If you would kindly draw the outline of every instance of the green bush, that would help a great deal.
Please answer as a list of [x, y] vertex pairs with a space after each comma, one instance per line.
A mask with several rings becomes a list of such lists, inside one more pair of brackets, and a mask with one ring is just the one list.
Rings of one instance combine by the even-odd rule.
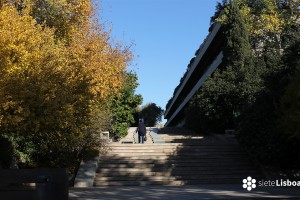
[[109, 103], [110, 110], [112, 117], [111, 115], [112, 120], [111, 121], [110, 132], [112, 136], [116, 140], [127, 135], [127, 131], [130, 125], [135, 121], [134, 117], [134, 113], [136, 109], [142, 102], [142, 95], [135, 95], [135, 90], [138, 85], [138, 81], [137, 83], [138, 78], [136, 74], [132, 72], [128, 72], [123, 74], [125, 80], [123, 85], [121, 89], [120, 88], [120, 93], [113, 96], [112, 97]]
[[1, 134], [0, 136], [0, 167], [0, 169], [2, 165], [2, 168], [9, 168], [12, 162], [14, 153], [14, 150], [12, 142], [6, 137], [3, 137]]

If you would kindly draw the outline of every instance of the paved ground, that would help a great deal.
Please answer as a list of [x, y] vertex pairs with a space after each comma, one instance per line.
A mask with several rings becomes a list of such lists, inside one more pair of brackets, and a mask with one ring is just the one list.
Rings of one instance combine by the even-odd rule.
[[96, 200], [100, 199], [111, 200], [129, 200], [133, 199], [140, 200], [157, 199], [161, 200], [165, 199], [172, 200], [187, 200], [210, 199], [300, 199], [300, 187], [288, 188], [280, 187], [282, 188], [274, 187], [256, 188], [251, 191], [250, 192], [242, 188], [242, 185], [231, 185], [200, 185], [178, 186], [139, 186], [133, 187], [129, 186], [117, 187], [84, 188], [70, 188], [70, 192], [69, 194], [70, 200]]

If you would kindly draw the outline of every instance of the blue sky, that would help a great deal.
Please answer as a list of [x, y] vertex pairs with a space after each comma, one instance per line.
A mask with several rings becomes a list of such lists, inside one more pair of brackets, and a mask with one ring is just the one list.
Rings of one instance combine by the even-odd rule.
[[190, 60], [207, 35], [210, 24], [210, 17], [214, 15], [217, 0], [101, 0], [100, 5], [102, 9], [99, 13], [103, 21], [108, 22], [108, 25], [112, 25], [112, 29], [111, 36], [115, 41], [122, 40], [125, 45], [135, 44], [132, 49], [136, 56], [134, 60], [135, 65], [128, 68], [135, 71], [138, 76], [139, 86], [135, 92], [142, 95], [144, 100], [143, 104], [151, 102], [155, 103], [164, 109], [169, 99], [172, 97], [174, 89], [178, 84]]

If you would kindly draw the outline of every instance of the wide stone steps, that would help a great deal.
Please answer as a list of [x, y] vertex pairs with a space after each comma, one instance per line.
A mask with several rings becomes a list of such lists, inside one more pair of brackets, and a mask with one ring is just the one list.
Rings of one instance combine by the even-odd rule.
[[[113, 159], [115, 160], [106, 161], [102, 160], [99, 164], [99, 168], [102, 168], [114, 166], [123, 166], [127, 168], [130, 166], [139, 166], [143, 167], [147, 166], [151, 167], [153, 165], [157, 166], [162, 165], [167, 166], [171, 165], [172, 166], [209, 166], [207, 167], [214, 166], [222, 166], [227, 167], [233, 166], [233, 164], [231, 163], [233, 162], [222, 162], [221, 164], [212, 159], [210, 160], [195, 160], [197, 159], [191, 160], [180, 160], [174, 159], [162, 160], [143, 159], [139, 160], [130, 160], [130, 162], [127, 161], [129, 160], [123, 160]], [[235, 162], [234, 166], [238, 167], [240, 166], [243, 167], [250, 167], [248, 162]]]
[[165, 185], [176, 186], [187, 185], [208, 184], [229, 184], [233, 183], [233, 182], [237, 184], [241, 183], [242, 178], [246, 178], [244, 177], [230, 178], [229, 179], [227, 175], [226, 177], [214, 178], [210, 177], [206, 179], [203, 178], [195, 180], [190, 178], [189, 176], [189, 178], [185, 180], [181, 178], [180, 180], [150, 180], [152, 179], [139, 180], [137, 179], [133, 181], [129, 180], [123, 180], [125, 181], [120, 180], [114, 181], [106, 181], [108, 180], [102, 181], [98, 181], [96, 180], [94, 185], [95, 187], [110, 186], [137, 186], [158, 185]]
[[249, 168], [249, 164], [247, 163], [238, 163], [234, 165], [230, 162], [222, 163], [222, 164], [211, 161], [212, 162], [190, 161], [189, 162], [174, 160], [168, 160], [166, 163], [165, 161], [161, 162], [147, 160], [145, 161], [140, 161], [128, 163], [127, 161], [121, 162], [116, 162], [110, 163], [112, 162], [107, 163], [103, 162], [99, 164], [99, 170], [107, 168], [129, 168], [137, 165], [141, 167], [141, 168], [150, 167], [154, 168], [155, 167], [170, 167], [168, 168], [174, 167], [178, 168], [179, 167], [196, 167], [209, 168], [213, 166], [217, 168], [232, 167], [232, 169], [244, 167], [242, 168]]
[[238, 182], [235, 183], [242, 183], [241, 178], [247, 178], [245, 177], [241, 177], [241, 175], [233, 175], [232, 177], [228, 178], [228, 174], [220, 175], [213, 175], [193, 176], [189, 175], [183, 176], [175, 176], [177, 175], [169, 176], [161, 176], [155, 175], [151, 176], [135, 175], [130, 175], [132, 174], [124, 176], [116, 177], [104, 177], [96, 178], [96, 184], [100, 186], [104, 182], [123, 181], [121, 182], [128, 181], [144, 181], [148, 180], [153, 181], [176, 181], [184, 181], [186, 182], [190, 180], [197, 181], [203, 183], [207, 182], [208, 183], [216, 183], [221, 184], [219, 183], [224, 183], [223, 179], [230, 180], [232, 180], [227, 182], [229, 185], [233, 180]]
[[[128, 149], [128, 147], [126, 148], [118, 148], [120, 149], [115, 148], [110, 151], [111, 152], [118, 152], [116, 153], [123, 152], [121, 153], [130, 152], [135, 152], [133, 153], [140, 152], [172, 152], [176, 151], [185, 152], [235, 152], [238, 150], [240, 150], [241, 149], [237, 147], [235, 148], [230, 148], [217, 146], [213, 147], [206, 147], [208, 148], [200, 147], [202, 148], [192, 146], [188, 147], [186, 146], [184, 149], [172, 147], [163, 147], [159, 148], [159, 146], [154, 149], [151, 148], [154, 148], [150, 146], [150, 148], [138, 148]], [[154, 146], [156, 145], [151, 145]], [[240, 151], [239, 153], [241, 153]]]
[[[219, 178], [222, 176], [229, 178], [228, 175], [233, 175], [229, 177], [232, 178], [235, 176], [242, 178], [240, 175], [245, 175], [243, 174], [248, 173], [250, 174], [246, 176], [252, 175], [256, 172], [255, 171], [243, 170], [228, 170], [221, 172], [220, 171], [222, 170], [213, 170], [205, 169], [207, 170], [199, 169], [177, 169], [172, 171], [172, 170], [161, 169], [145, 170], [135, 170], [131, 169], [126, 171], [124, 170], [100, 170], [102, 171], [98, 172], [102, 174], [101, 178], [105, 178], [107, 180], [118, 180], [123, 177], [127, 179], [134, 178], [137, 176], [145, 176], [149, 178], [153, 176], [147, 176], [144, 174], [149, 174], [154, 173], [156, 177], [163, 176], [161, 177], [175, 176], [179, 177], [192, 178], [198, 177], [200, 179], [204, 177], [211, 178]], [[98, 180], [97, 177], [96, 180]], [[200, 171], [195, 171], [198, 170]], [[129, 177], [127, 176], [130, 175]]]
[[227, 175], [222, 177], [220, 176], [214, 178], [210, 177], [202, 177], [198, 178], [196, 177], [192, 177], [188, 176], [185, 180], [184, 177], [177, 177], [179, 178], [173, 177], [136, 177], [128, 179], [129, 178], [124, 177], [124, 179], [110, 180], [96, 180], [96, 185], [94, 186], [122, 186], [127, 185], [125, 186], [134, 185], [157, 185], [161, 184], [168, 185], [175, 185], [194, 184], [213, 184], [217, 182], [219, 184], [229, 183], [233, 181], [233, 180], [237, 183], [241, 183], [241, 177], [231, 177], [229, 180]]
[[[146, 180], [154, 180], [152, 181], [159, 180], [185, 180], [183, 181], [192, 180], [198, 180], [200, 181], [205, 180], [212, 179], [211, 183], [217, 180], [226, 179], [226, 180], [235, 179], [239, 179], [238, 182], [242, 182], [240, 178], [241, 178], [241, 174], [235, 174], [230, 177], [229, 179], [228, 174], [211, 174], [197, 175], [191, 176], [190, 174], [182, 175], [173, 175], [166, 176], [169, 174], [161, 174], [157, 172], [156, 173], [152, 173], [152, 176], [147, 176], [143, 174], [127, 174], [121, 175], [117, 177], [116, 176], [108, 177], [96, 177], [95, 181], [127, 181]], [[242, 177], [245, 178], [247, 177]]]
[[128, 185], [132, 186], [139, 185], [175, 185], [198, 184], [206, 184], [239, 183], [247, 176], [260, 177], [261, 175], [253, 165], [249, 161], [246, 155], [235, 141], [231, 139], [226, 141], [221, 138], [205, 140], [199, 139], [199, 137], [173, 136], [165, 136], [171, 143], [145, 144], [126, 144], [114, 143], [110, 145], [110, 150], [107, 154], [100, 157], [99, 167], [97, 171], [97, 175], [94, 182], [94, 186], [121, 186]]
[[192, 158], [202, 158], [204, 159], [208, 157], [206, 156], [213, 156], [213, 158], [232, 157], [243, 157], [246, 155], [244, 154], [241, 155], [237, 153], [227, 153], [227, 154], [223, 152], [219, 154], [214, 154], [203, 152], [199, 153], [195, 152], [188, 152], [184, 153], [184, 152], [177, 153], [171, 154], [173, 153], [168, 153], [168, 154], [161, 152], [153, 152], [155, 153], [147, 152], [142, 152], [138, 153], [130, 152], [132, 153], [127, 152], [129, 153], [112, 153], [111, 156], [119, 156], [130, 157], [134, 157], [153, 156], [168, 156]]
[[[237, 155], [216, 155], [212, 157], [207, 157], [212, 155], [209, 154], [205, 155], [198, 155], [200, 156], [194, 155], [186, 155], [182, 154], [174, 155], [164, 155], [166, 154], [158, 155], [142, 154], [140, 155], [132, 154], [129, 156], [124, 156], [124, 154], [122, 154], [120, 155], [125, 157], [123, 159], [129, 160], [127, 161], [131, 162], [133, 160], [172, 160], [177, 160], [188, 161], [192, 159], [200, 159], [204, 161], [209, 161], [217, 159], [221, 159], [223, 160], [222, 163], [227, 162], [237, 161], [241, 162], [244, 160], [245, 156], [236, 154]], [[120, 160], [120, 158], [117, 158], [116, 156], [117, 154], [112, 155], [114, 156], [108, 156], [110, 157], [104, 156], [101, 158], [105, 160], [111, 159], [112, 161], [116, 161]], [[219, 163], [218, 161], [215, 162]]]
[[199, 164], [197, 165], [188, 165], [182, 166], [167, 164], [163, 166], [151, 165], [147, 165], [141, 164], [141, 169], [137, 168], [133, 168], [132, 166], [120, 165], [125, 167], [116, 167], [104, 166], [100, 166], [97, 172], [102, 174], [100, 175], [113, 175], [109, 173], [118, 173], [116, 172], [125, 173], [125, 172], [132, 173], [139, 172], [143, 173], [152, 172], [169, 172], [186, 174], [187, 173], [193, 173], [197, 170], [197, 174], [203, 174], [212, 173], [225, 174], [229, 172], [232, 173], [244, 172], [246, 171], [251, 172], [255, 172], [256, 171], [252, 169], [245, 165], [231, 165], [227, 164], [222, 167], [215, 165], [207, 166], [203, 166]]
[[256, 171], [255, 170], [243, 169], [245, 170], [237, 169], [226, 170], [218, 169], [213, 169], [215, 170], [198, 168], [194, 169], [190, 168], [186, 169], [180, 169], [170, 170], [162, 168], [155, 168], [157, 169], [145, 170], [136, 170], [132, 169], [126, 170], [114, 170], [104, 169], [97, 172], [102, 174], [101, 175], [97, 177], [99, 178], [95, 180], [99, 180], [100, 177], [107, 180], [112, 180], [112, 179], [116, 180], [123, 177], [130, 179], [130, 178], [134, 178], [137, 176], [144, 176], [148, 177], [157, 176], [161, 176], [165, 177], [172, 176], [184, 177], [189, 178], [189, 177], [194, 178], [196, 177], [201, 178], [208, 176], [209, 177], [219, 178], [220, 176], [225, 175], [228, 177], [228, 175], [233, 175], [229, 177], [232, 178], [235, 176], [241, 177], [239, 176], [244, 174], [247, 173], [249, 174], [246, 176], [255, 175]]

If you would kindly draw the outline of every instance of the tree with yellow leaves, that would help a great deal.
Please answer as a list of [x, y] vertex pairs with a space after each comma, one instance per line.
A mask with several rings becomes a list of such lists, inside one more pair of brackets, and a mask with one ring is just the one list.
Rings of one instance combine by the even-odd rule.
[[107, 112], [105, 99], [114, 93], [118, 93], [123, 83], [122, 74], [131, 60], [132, 56], [130, 50], [120, 44], [114, 46], [109, 41], [109, 33], [105, 32], [102, 27], [93, 16], [93, 8], [91, 2], [87, 0], [70, 1], [66, 0], [29, 0], [17, 1], [1, 1], [0, 6], [0, 99], [0, 137], [10, 141], [15, 149], [22, 163], [33, 166], [49, 166], [74, 167], [74, 163], [80, 159], [81, 152], [98, 145], [94, 134], [101, 129], [103, 112]]
[[[234, 2], [238, 4], [240, 12], [245, 20], [245, 24], [250, 34], [251, 43], [253, 48], [260, 54], [267, 45], [270, 49], [270, 42], [273, 47], [279, 49], [286, 48], [285, 44], [280, 43], [282, 35], [284, 35], [287, 27], [291, 25], [299, 24], [299, 1], [295, 0], [276, 1], [268, 0], [257, 0], [253, 1], [243, 0], [223, 0], [223, 3], [218, 3], [217, 10], [215, 14], [212, 18], [211, 23], [218, 22], [224, 24], [226, 24], [228, 20], [227, 15], [228, 17], [229, 8], [228, 6], [230, 2]], [[274, 47], [274, 44], [278, 46]]]

